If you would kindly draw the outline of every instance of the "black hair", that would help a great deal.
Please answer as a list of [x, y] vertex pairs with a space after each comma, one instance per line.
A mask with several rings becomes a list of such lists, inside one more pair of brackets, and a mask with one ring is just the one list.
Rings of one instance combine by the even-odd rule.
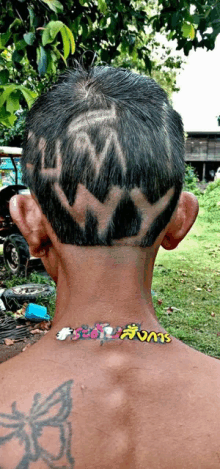
[[[126, 69], [103, 66], [91, 67], [88, 71], [79, 66], [69, 71], [46, 93], [39, 97], [27, 115], [25, 138], [23, 149], [22, 168], [24, 182], [35, 194], [44, 213], [61, 243], [81, 245], [114, 245], [115, 241], [122, 239], [126, 243], [126, 238], [137, 237], [143, 221], [143, 212], [132, 195], [137, 188], [146, 199], [146, 203], [154, 205], [173, 187], [173, 192], [164, 208], [155, 218], [138, 244], [142, 246], [152, 246], [158, 236], [168, 223], [177, 204], [182, 187], [184, 174], [184, 133], [180, 115], [172, 108], [163, 89], [152, 79], [146, 76], [136, 74]], [[74, 205], [77, 199], [78, 189], [83, 187], [88, 190], [84, 193], [85, 209], [83, 223], [80, 222], [80, 216], [74, 214]], [[113, 207], [102, 220], [103, 224], [102, 230], [98, 206], [103, 214], [105, 207]], [[116, 189], [121, 191], [117, 199], [114, 195]], [[91, 204], [89, 201], [89, 193], [93, 196]]]

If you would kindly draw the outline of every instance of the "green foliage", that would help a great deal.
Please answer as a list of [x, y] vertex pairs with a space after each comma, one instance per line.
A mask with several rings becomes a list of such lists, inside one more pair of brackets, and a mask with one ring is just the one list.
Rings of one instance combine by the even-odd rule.
[[[0, 122], [5, 126], [11, 127], [15, 124], [17, 111], [31, 106], [32, 102], [48, 82], [53, 83], [57, 74], [73, 63], [73, 55], [78, 60], [86, 50], [97, 53], [97, 63], [104, 63], [120, 65], [145, 73], [151, 73], [167, 90], [170, 95], [175, 88], [176, 72], [182, 63], [180, 58], [171, 56], [169, 46], [162, 46], [156, 32], [162, 34], [168, 39], [177, 39], [178, 49], [183, 49], [186, 55], [191, 48], [204, 47], [213, 50], [216, 37], [220, 30], [220, 19], [219, 3], [214, 0], [203, 0], [195, 2], [193, 14], [191, 1], [185, 0], [176, 1], [158, 0], [74, 0], [61, 1], [57, 0], [19, 1], [1, 0], [0, 30]], [[84, 54], [84, 64], [91, 63], [91, 56]]]
[[[67, 66], [66, 60], [70, 53], [70, 51], [72, 55], [75, 51], [75, 42], [71, 31], [63, 22], [59, 21], [50, 21], [45, 28], [43, 32], [42, 38], [42, 42], [43, 46], [47, 46], [49, 44], [53, 43], [55, 39], [60, 31], [63, 43], [63, 56], [60, 52], [60, 55], [63, 59]], [[41, 52], [41, 59], [43, 55], [43, 66], [38, 65], [38, 69], [40, 76], [46, 74], [48, 65], [47, 62], [47, 54], [45, 49], [41, 46], [40, 48]]]
[[195, 29], [193, 25], [189, 22], [185, 22], [183, 23], [181, 28], [182, 32], [184, 38], [194, 39], [195, 35]]
[[198, 177], [196, 173], [196, 170], [190, 165], [186, 165], [185, 168], [185, 177], [183, 190], [186, 191], [194, 193], [196, 196], [200, 196], [201, 194], [201, 192], [198, 187]]
[[63, 10], [63, 5], [57, 0], [42, 0], [44, 3], [48, 5], [50, 9], [56, 13], [57, 12], [62, 12]]
[[[204, 217], [206, 221], [212, 224], [214, 222], [218, 223], [218, 226], [220, 227], [220, 180], [217, 180], [217, 181], [209, 183], [206, 189], [200, 202], [200, 206], [204, 209]], [[220, 228], [219, 228], [219, 232], [220, 232]]]
[[30, 284], [28, 283], [41, 284], [48, 284], [52, 286], [55, 286], [55, 282], [50, 278], [42, 275], [35, 271], [32, 271], [28, 277], [23, 277], [11, 274], [10, 272], [6, 274], [7, 278], [4, 282], [7, 288], [11, 288], [17, 285]]
[[[16, 120], [16, 111], [20, 109], [30, 107], [37, 96], [42, 90], [42, 81], [45, 77], [53, 83], [55, 75], [59, 68], [59, 61], [62, 60], [65, 68], [67, 64], [66, 60], [70, 54], [73, 54], [75, 50], [74, 36], [70, 28], [62, 21], [57, 21], [57, 15], [63, 13], [63, 6], [58, 0], [47, 0], [33, 4], [31, 1], [23, 2], [13, 2], [6, 0], [1, 2], [1, 9], [0, 26], [1, 30], [0, 39], [0, 122], [5, 126], [12, 127]], [[50, 13], [50, 22], [48, 19], [48, 10]]]
[[22, 147], [22, 143], [24, 134], [25, 123], [25, 119], [27, 111], [23, 110], [24, 111], [19, 111], [14, 114], [17, 116], [17, 119], [14, 125], [15, 126], [9, 127], [11, 128], [6, 127], [1, 124], [0, 125], [0, 146], [9, 146]]
[[216, 180], [218, 181], [210, 182], [208, 185], [204, 194], [204, 200], [208, 200], [210, 196], [215, 196], [219, 201], [220, 193], [220, 180]]
[[177, 49], [179, 50], [183, 49], [186, 56], [192, 48], [205, 47], [209, 50], [214, 49], [216, 37], [220, 32], [220, 2], [215, 0], [202, 0], [193, 2], [193, 3], [187, 0], [179, 0], [178, 3], [174, 0], [169, 1], [165, 0], [158, 0], [158, 10], [152, 20], [154, 28], [159, 32], [163, 26], [172, 39], [176, 39], [178, 44]]

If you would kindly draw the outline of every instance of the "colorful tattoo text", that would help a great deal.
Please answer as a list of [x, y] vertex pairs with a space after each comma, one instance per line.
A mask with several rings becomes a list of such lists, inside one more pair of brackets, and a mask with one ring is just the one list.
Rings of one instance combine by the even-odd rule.
[[135, 323], [129, 324], [124, 328], [119, 326], [115, 328], [111, 327], [108, 323], [96, 323], [93, 328], [86, 325], [73, 329], [69, 327], [64, 328], [56, 334], [57, 340], [65, 340], [69, 335], [72, 342], [81, 339], [98, 339], [102, 341], [116, 339], [125, 340], [123, 339], [135, 340], [139, 340], [140, 342], [169, 343], [172, 341], [169, 334], [160, 332], [141, 330], [141, 325]]

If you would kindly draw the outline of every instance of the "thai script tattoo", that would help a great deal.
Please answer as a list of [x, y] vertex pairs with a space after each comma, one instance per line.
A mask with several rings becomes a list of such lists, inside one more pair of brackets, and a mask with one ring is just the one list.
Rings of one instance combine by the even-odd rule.
[[138, 340], [141, 342], [147, 342], [162, 343], [162, 344], [171, 342], [170, 334], [166, 333], [151, 331], [141, 330], [141, 325], [135, 323], [129, 324], [124, 328], [119, 326], [115, 328], [111, 327], [109, 323], [96, 323], [93, 328], [87, 325], [83, 325], [80, 327], [74, 329], [70, 327], [66, 327], [62, 329], [56, 335], [57, 340], [63, 341], [69, 336], [72, 341], [75, 341], [81, 339], [99, 339], [102, 343], [106, 340], [118, 339], [122, 340], [126, 339], [133, 340]]
[[[32, 406], [28, 414], [21, 412], [17, 409], [17, 403], [13, 402], [11, 414], [0, 413], [0, 426], [3, 430], [3, 436], [0, 436], [0, 450], [8, 441], [12, 444], [17, 439], [22, 448], [23, 454], [17, 462], [16, 469], [29, 469], [33, 462], [38, 462], [40, 468], [42, 462], [50, 469], [64, 468], [71, 469], [74, 467], [74, 459], [71, 454], [71, 435], [72, 437], [71, 423], [67, 420], [70, 414], [72, 407], [72, 401], [70, 393], [73, 380], [69, 380], [58, 387], [46, 398], [43, 398], [39, 392], [34, 395]], [[56, 444], [55, 453], [50, 452], [44, 445], [44, 431], [47, 431], [48, 427], [54, 436], [55, 441], [60, 443], [58, 448]]]

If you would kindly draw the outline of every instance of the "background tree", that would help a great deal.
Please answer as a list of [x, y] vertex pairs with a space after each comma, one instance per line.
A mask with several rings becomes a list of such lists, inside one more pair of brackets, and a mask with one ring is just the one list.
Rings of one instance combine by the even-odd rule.
[[[15, 1], [1, 0], [0, 13], [0, 122], [3, 126], [12, 127], [19, 115], [22, 122], [21, 111], [31, 105], [38, 94], [56, 80], [57, 74], [64, 70], [67, 65], [72, 65], [74, 59], [79, 59], [83, 52], [89, 50], [97, 54], [97, 63], [104, 63], [120, 65], [145, 73], [151, 73], [167, 90], [170, 95], [175, 88], [176, 72], [181, 65], [181, 58], [177, 55], [170, 54], [170, 47], [166, 44], [161, 47], [160, 33], [168, 40], [176, 39], [178, 49], [187, 54], [191, 48], [203, 47], [213, 49], [217, 35], [220, 31], [220, 9], [219, 2], [215, 0], [188, 1], [184, 0], [173, 1], [161, 0], [65, 0], [21, 0]], [[84, 63], [90, 60], [89, 54], [84, 54]], [[21, 133], [22, 124], [18, 130]], [[10, 130], [8, 136], [10, 142]]]

